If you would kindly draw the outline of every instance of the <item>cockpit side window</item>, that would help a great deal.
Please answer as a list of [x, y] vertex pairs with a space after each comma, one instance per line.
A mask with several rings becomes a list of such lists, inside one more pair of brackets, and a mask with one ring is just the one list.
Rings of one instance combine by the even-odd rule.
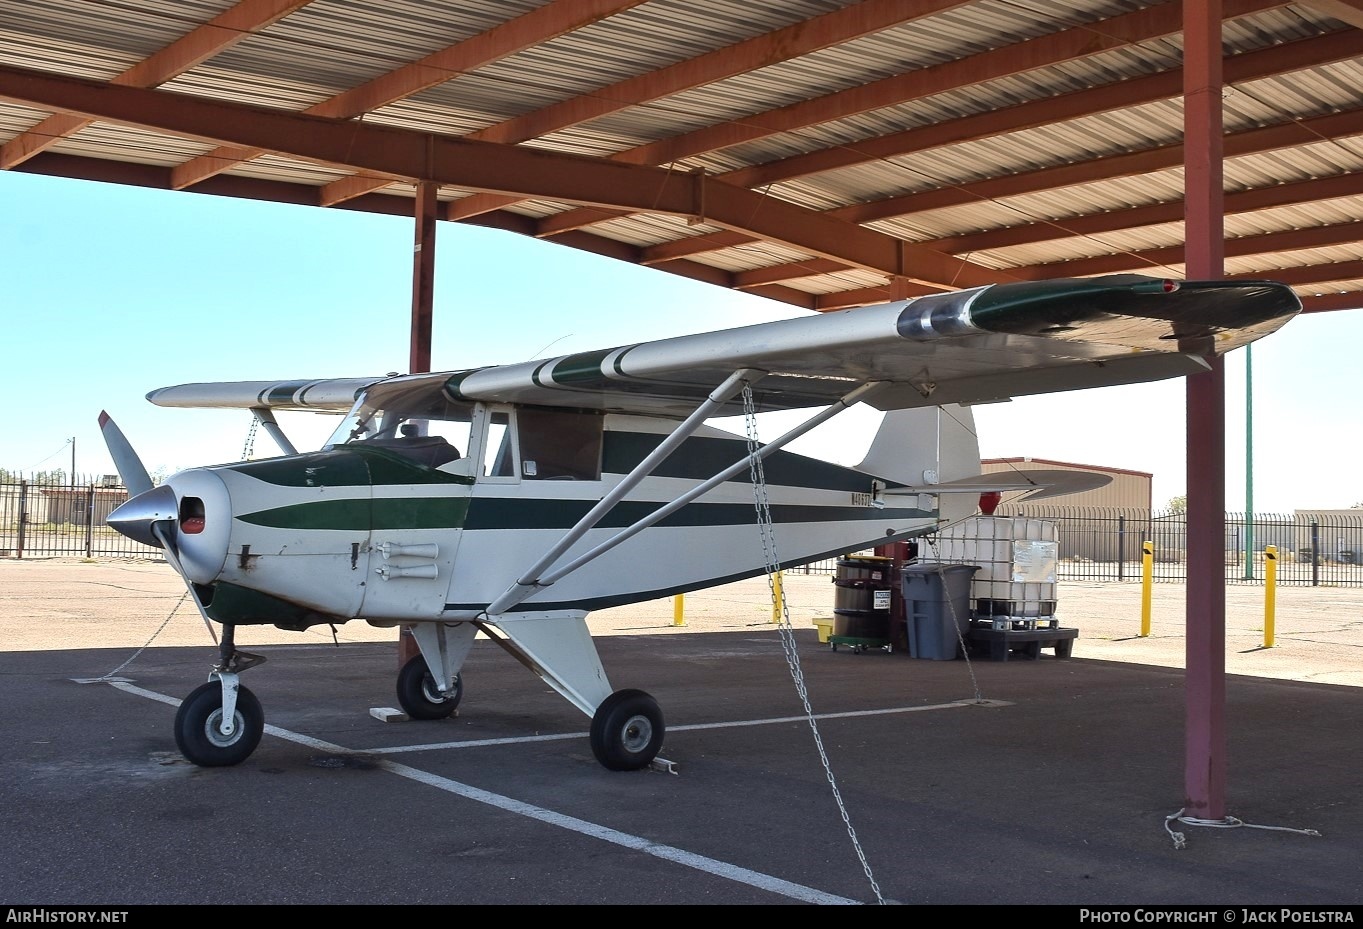
[[513, 434], [509, 426], [510, 417], [504, 412], [492, 412], [488, 418], [487, 433], [484, 445], [484, 456], [483, 475], [495, 477], [515, 477], [515, 460]]
[[603, 415], [599, 412], [521, 408], [517, 415], [523, 478], [529, 480], [599, 480], [601, 475], [601, 459], [603, 440]]

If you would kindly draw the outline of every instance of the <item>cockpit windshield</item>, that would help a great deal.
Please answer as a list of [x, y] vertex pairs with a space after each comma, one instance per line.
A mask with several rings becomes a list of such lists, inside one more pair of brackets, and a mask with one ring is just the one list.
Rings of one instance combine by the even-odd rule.
[[460, 459], [468, 449], [473, 410], [473, 404], [450, 401], [443, 388], [447, 377], [419, 376], [397, 378], [374, 385], [367, 389], [327, 442], [327, 448], [361, 443], [369, 447], [386, 448], [431, 467], [438, 467]]

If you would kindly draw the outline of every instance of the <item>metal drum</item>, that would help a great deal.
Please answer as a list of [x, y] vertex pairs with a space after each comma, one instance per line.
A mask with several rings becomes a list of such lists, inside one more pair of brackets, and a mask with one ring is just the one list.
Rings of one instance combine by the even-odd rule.
[[881, 556], [848, 556], [838, 560], [835, 581], [833, 636], [856, 639], [888, 640], [890, 636], [890, 609], [893, 584], [892, 558]]

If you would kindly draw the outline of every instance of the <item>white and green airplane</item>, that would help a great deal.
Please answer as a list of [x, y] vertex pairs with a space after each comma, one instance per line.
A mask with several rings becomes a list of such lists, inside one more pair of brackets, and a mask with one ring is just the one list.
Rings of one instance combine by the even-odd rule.
[[[260, 703], [238, 678], [261, 658], [235, 648], [233, 632], [240, 625], [267, 624], [290, 630], [354, 620], [409, 630], [420, 651], [399, 671], [396, 694], [412, 719], [448, 718], [463, 697], [462, 666], [478, 632], [498, 643], [591, 719], [590, 748], [606, 769], [636, 770], [653, 764], [664, 740], [664, 717], [656, 701], [640, 689], [612, 691], [586, 621], [590, 611], [701, 589], [935, 531], [974, 512], [981, 492], [1068, 493], [1076, 473], [983, 476], [969, 406], [1017, 396], [1150, 381], [1205, 372], [1210, 359], [1273, 332], [1302, 309], [1289, 287], [1266, 281], [1185, 282], [1123, 276], [1002, 284], [837, 312], [503, 366], [378, 378], [189, 384], [153, 390], [147, 399], [165, 407], [250, 409], [286, 455], [182, 471], [157, 487], [117, 426], [103, 413], [100, 426], [131, 496], [107, 521], [129, 537], [162, 547], [206, 619], [222, 625], [219, 665], [182, 703], [175, 721], [176, 743], [189, 761], [208, 766], [237, 764], [254, 752], [265, 726]], [[863, 462], [847, 468], [782, 450], [790, 441], [859, 402], [885, 412]], [[717, 417], [808, 409], [810, 418], [776, 439], [762, 444], [706, 424]], [[319, 451], [296, 451], [274, 418], [280, 410], [337, 413], [342, 424]]]

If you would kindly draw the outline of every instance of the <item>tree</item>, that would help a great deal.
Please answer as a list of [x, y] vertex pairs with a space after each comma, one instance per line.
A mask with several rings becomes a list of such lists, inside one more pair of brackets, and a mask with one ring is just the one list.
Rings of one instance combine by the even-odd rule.
[[1167, 509], [1172, 513], [1177, 514], [1184, 514], [1187, 510], [1187, 495], [1179, 495], [1170, 499], [1166, 505]]

